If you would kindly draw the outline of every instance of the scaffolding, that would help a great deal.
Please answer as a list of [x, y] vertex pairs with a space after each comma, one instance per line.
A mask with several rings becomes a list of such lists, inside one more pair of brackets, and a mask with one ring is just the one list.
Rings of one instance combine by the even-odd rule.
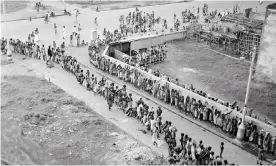
[[238, 53], [241, 55], [246, 56], [247, 59], [248, 58], [250, 59], [252, 57], [248, 57], [250, 53], [251, 51], [252, 53], [253, 48], [256, 47], [258, 53], [258, 49], [260, 44], [260, 40], [261, 36], [259, 34], [247, 32], [248, 31], [238, 31], [237, 35], [238, 39]]
[[[199, 42], [203, 41], [208, 43], [212, 47], [221, 50], [226, 53], [236, 57], [243, 57], [249, 60], [251, 59], [251, 53], [254, 47], [258, 50], [259, 48], [261, 35], [261, 30], [263, 22], [254, 20], [249, 22], [247, 18], [244, 18], [239, 15], [233, 15], [222, 18], [226, 21], [231, 22], [230, 25], [223, 25], [219, 22], [215, 23], [210, 23], [202, 24], [202, 26], [198, 25], [188, 27], [187, 29], [189, 37]], [[232, 24], [233, 21], [238, 24]], [[254, 23], [258, 23], [255, 26]], [[243, 24], [240, 27], [239, 24]], [[232, 27], [233, 29], [229, 28]]]

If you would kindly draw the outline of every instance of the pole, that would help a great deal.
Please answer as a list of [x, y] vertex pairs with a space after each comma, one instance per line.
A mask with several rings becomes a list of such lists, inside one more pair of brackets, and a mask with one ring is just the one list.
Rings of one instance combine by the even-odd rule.
[[242, 121], [239, 127], [238, 126], [237, 139], [239, 141], [243, 141], [245, 133], [245, 119], [246, 111], [248, 100], [250, 88], [251, 81], [252, 79], [252, 75], [255, 61], [256, 53], [256, 47], [253, 48], [253, 53], [251, 63], [249, 75], [247, 86], [245, 101], [243, 110]]

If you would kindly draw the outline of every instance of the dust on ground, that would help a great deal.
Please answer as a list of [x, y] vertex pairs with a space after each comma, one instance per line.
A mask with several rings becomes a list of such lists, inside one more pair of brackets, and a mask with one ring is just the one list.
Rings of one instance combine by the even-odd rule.
[[[5, 7], [6, 13], [9, 13], [14, 12], [25, 9], [27, 7], [28, 1], [15, 1], [5, 0]], [[1, 14], [3, 14], [3, 9], [2, 11], [3, 7], [3, 3], [1, 3]]]
[[99, 0], [95, 1], [81, 0], [76, 0], [74, 1], [67, 1], [67, 3], [73, 4], [77, 4], [81, 6], [83, 8], [89, 8], [93, 10], [96, 10], [97, 6], [101, 12], [101, 10], [112, 10], [128, 8], [135, 7], [149, 6], [165, 4], [172, 3], [172, 1], [134, 1], [129, 1], [119, 0], [121, 1], [115, 0], [111, 0], [103, 1]]
[[[188, 41], [178, 40], [170, 43], [168, 46], [168, 56], [164, 63], [151, 66], [151, 68], [157, 69], [173, 78], [178, 78], [183, 82], [189, 84], [193, 84], [197, 87], [214, 96], [230, 102], [238, 101], [241, 108], [244, 101], [248, 77], [250, 65], [249, 63], [242, 62], [216, 53], [210, 50], [205, 49], [199, 44], [193, 41]], [[273, 122], [276, 122], [276, 114], [275, 110], [276, 106], [276, 85], [272, 83], [264, 83], [253, 80], [251, 86], [248, 106], [255, 109], [253, 113], [266, 118]]]
[[[83, 165], [106, 164], [161, 164], [165, 162], [163, 157], [159, 156], [153, 151], [125, 133], [117, 127], [106, 120], [91, 109], [83, 102], [72, 97], [67, 94], [61, 89], [42, 78], [36, 77], [32, 71], [25, 68], [18, 63], [14, 63], [5, 66], [1, 66], [2, 73], [1, 92], [1, 131], [8, 130], [7, 132], [2, 132], [1, 142], [2, 150], [2, 163], [5, 164], [57, 164]], [[15, 130], [11, 130], [9, 126], [14, 126]], [[7, 139], [12, 135], [12, 139]]]
[[[57, 1], [51, 1], [50, 3], [47, 1], [42, 1], [42, 3], [45, 7], [45, 9], [40, 9], [38, 13], [35, 7], [36, 3], [36, 1], [21, 1], [5, 0], [6, 13], [6, 18], [5, 18], [3, 14], [3, 10], [1, 10], [1, 17], [2, 20], [6, 20], [5, 19], [8, 21], [14, 20], [29, 19], [31, 16], [32, 18], [39, 17], [44, 17], [47, 13], [48, 11], [56, 13], [60, 13], [61, 11], [60, 7], [57, 7], [59, 6], [55, 4], [62, 4]], [[2, 9], [3, 2], [2, 4], [1, 2], [1, 8]]]

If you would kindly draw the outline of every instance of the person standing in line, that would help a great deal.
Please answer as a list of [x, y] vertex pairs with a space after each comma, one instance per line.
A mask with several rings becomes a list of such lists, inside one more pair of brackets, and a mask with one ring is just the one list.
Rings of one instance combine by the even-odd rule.
[[76, 35], [77, 31], [77, 29], [76, 25], [74, 25], [73, 29], [73, 33], [72, 31], [73, 35]]
[[152, 141], [154, 146], [158, 146], [157, 141], [157, 129], [156, 125], [155, 120], [152, 119], [151, 122], [152, 126], [151, 131], [152, 129]]
[[52, 57], [52, 52], [50, 44], [48, 48], [48, 53], [49, 61], [51, 61]]
[[37, 27], [35, 30], [35, 42], [38, 42], [40, 40], [39, 37], [39, 32]]
[[222, 158], [222, 156], [224, 149], [224, 142], [221, 142], [220, 151], [220, 158]]
[[53, 41], [53, 48], [56, 49], [56, 43], [57, 42]]
[[262, 165], [262, 163], [264, 152], [263, 147], [259, 145], [258, 148], [258, 153], [257, 160], [257, 164]]
[[55, 35], [58, 35], [57, 26], [55, 22], [54, 24], [54, 31]]
[[33, 44], [35, 40], [35, 35], [33, 31], [32, 33], [31, 36], [31, 40]]
[[180, 144], [181, 142], [181, 148], [183, 151], [184, 147], [184, 135], [185, 137], [184, 133], [181, 133]]
[[77, 47], [81, 46], [80, 45], [80, 34], [77, 34]]
[[67, 39], [66, 38], [66, 30], [64, 25], [62, 30], [63, 34], [63, 40]]
[[81, 28], [80, 24], [78, 24], [77, 31], [78, 29], [78, 34], [80, 34]]
[[73, 34], [71, 34], [70, 37], [70, 42], [69, 46], [71, 46], [72, 48], [73, 44]]
[[48, 15], [47, 13], [44, 20], [45, 24], [49, 23], [48, 22]]

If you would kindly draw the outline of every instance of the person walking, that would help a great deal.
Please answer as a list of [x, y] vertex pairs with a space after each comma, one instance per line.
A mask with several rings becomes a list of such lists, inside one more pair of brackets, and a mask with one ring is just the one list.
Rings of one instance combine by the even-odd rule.
[[63, 36], [63, 40], [67, 39], [66, 38], [66, 29], [64, 25], [62, 30]]
[[54, 24], [54, 31], [55, 35], [58, 35], [57, 26], [55, 22]]
[[224, 149], [224, 142], [221, 142], [220, 151], [220, 158], [222, 158], [222, 156]]
[[49, 59], [47, 60], [51, 61], [52, 57], [52, 50], [50, 45], [49, 44], [48, 51], [48, 57]]
[[71, 34], [70, 37], [70, 42], [69, 46], [71, 46], [72, 48], [73, 44], [73, 34]]

